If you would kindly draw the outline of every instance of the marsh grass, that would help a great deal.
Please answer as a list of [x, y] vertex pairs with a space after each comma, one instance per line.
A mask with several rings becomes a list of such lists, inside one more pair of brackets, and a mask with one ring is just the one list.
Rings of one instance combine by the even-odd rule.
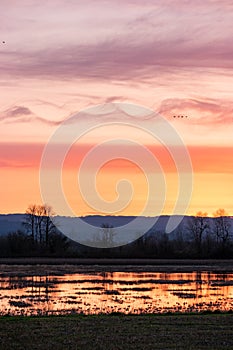
[[64, 349], [107, 350], [168, 349], [199, 349], [224, 350], [233, 348], [233, 313], [206, 313], [197, 314], [135, 315], [124, 315], [119, 313], [115, 313], [110, 315], [92, 315], [86, 316], [82, 315], [68, 316], [36, 317], [0, 317], [0, 349], [17, 350], [38, 349]]

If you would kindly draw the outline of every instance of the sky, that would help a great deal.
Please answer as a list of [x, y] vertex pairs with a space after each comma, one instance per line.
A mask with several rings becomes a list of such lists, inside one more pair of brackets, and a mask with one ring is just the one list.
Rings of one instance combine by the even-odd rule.
[[[40, 2], [33, 0], [1, 0], [0, 5], [1, 20], [0, 25], [0, 188], [1, 194], [0, 213], [24, 212], [30, 203], [42, 203], [40, 178], [41, 160], [44, 148], [50, 141], [52, 136], [71, 116], [78, 113], [76, 128], [87, 127], [94, 117], [85, 109], [104, 104], [126, 103], [142, 106], [155, 112], [152, 119], [139, 114], [132, 120], [137, 129], [133, 131], [123, 125], [128, 115], [124, 113], [116, 118], [122, 125], [117, 130], [112, 127], [87, 132], [71, 149], [64, 162], [62, 185], [66, 199], [75, 215], [101, 214], [128, 215], [140, 215], [148, 197], [148, 177], [154, 174], [155, 184], [160, 190], [155, 171], [148, 169], [149, 163], [143, 169], [134, 164], [132, 159], [112, 159], [96, 173], [96, 187], [102, 199], [110, 203], [109, 210], [104, 211], [86, 202], [87, 198], [96, 201], [93, 193], [82, 196], [77, 176], [82, 161], [93, 147], [110, 138], [124, 138], [115, 145], [105, 145], [110, 156], [117, 148], [121, 155], [128, 152], [127, 140], [131, 139], [147, 147], [155, 158], [159, 160], [166, 183], [166, 196], [162, 214], [173, 214], [179, 185], [176, 165], [164, 146], [151, 136], [142, 132], [142, 125], [152, 131], [157, 124], [156, 116], [160, 115], [178, 134], [190, 155], [193, 179], [192, 195], [185, 211], [188, 216], [202, 210], [210, 215], [218, 208], [224, 208], [229, 215], [233, 215], [233, 164], [232, 160], [233, 142], [233, 48], [232, 44], [233, 30], [233, 2], [228, 0], [187, 1], [117, 0], [100, 1], [88, 0], [49, 0]], [[127, 178], [134, 188], [132, 199], [127, 191], [121, 191], [122, 209], [110, 205], [118, 198], [117, 182]], [[156, 216], [157, 212], [152, 206], [143, 214]], [[114, 120], [99, 115], [99, 124]], [[59, 143], [54, 151], [55, 160], [59, 151]], [[132, 154], [140, 157], [136, 145]], [[93, 173], [92, 164], [84, 174]], [[57, 214], [67, 214], [59, 206]], [[155, 192], [154, 207], [158, 198]], [[53, 173], [48, 180], [53, 183]]]

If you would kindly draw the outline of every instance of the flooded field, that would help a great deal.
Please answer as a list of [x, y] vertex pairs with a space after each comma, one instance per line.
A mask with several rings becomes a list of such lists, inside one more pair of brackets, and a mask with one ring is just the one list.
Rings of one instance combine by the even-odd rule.
[[0, 315], [8, 315], [44, 315], [74, 313], [94, 314], [119, 312], [124, 313], [153, 313], [176, 312], [189, 312], [209, 310], [219, 310], [224, 311], [233, 310], [233, 272], [198, 271], [190, 272], [180, 272], [162, 271], [145, 271], [132, 267], [137, 272], [112, 270], [108, 266], [100, 269], [93, 267], [83, 267], [78, 270], [74, 269], [73, 273], [68, 268], [61, 272], [57, 269], [50, 269], [46, 273], [46, 267], [38, 269], [31, 267], [4, 266], [0, 274]]

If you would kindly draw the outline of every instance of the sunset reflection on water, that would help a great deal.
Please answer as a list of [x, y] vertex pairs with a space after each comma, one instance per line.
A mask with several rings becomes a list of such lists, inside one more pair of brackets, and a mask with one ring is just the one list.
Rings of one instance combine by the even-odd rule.
[[0, 276], [0, 311], [1, 315], [12, 314], [21, 314], [26, 315], [49, 314], [80, 313], [90, 314], [120, 312], [125, 313], [152, 313], [175, 312], [191, 312], [209, 310], [215, 310], [228, 311], [233, 309], [233, 273], [196, 272], [188, 273], [182, 272], [178, 273], [160, 272], [96, 272], [82, 273], [73, 274], [38, 276]]

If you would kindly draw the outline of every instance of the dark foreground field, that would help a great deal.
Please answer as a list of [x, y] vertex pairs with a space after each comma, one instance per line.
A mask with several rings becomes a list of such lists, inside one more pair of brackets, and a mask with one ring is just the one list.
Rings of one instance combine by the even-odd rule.
[[113, 315], [86, 316], [46, 317], [28, 317], [22, 318], [18, 317], [4, 317], [0, 318], [0, 349], [51, 349], [55, 350], [64, 349], [104, 350], [119, 349], [125, 350], [146, 349], [193, 349], [197, 350], [206, 349], [216, 350], [227, 349], [233, 349], [233, 314], [205, 314], [201, 315], [143, 315], [139, 316]]

